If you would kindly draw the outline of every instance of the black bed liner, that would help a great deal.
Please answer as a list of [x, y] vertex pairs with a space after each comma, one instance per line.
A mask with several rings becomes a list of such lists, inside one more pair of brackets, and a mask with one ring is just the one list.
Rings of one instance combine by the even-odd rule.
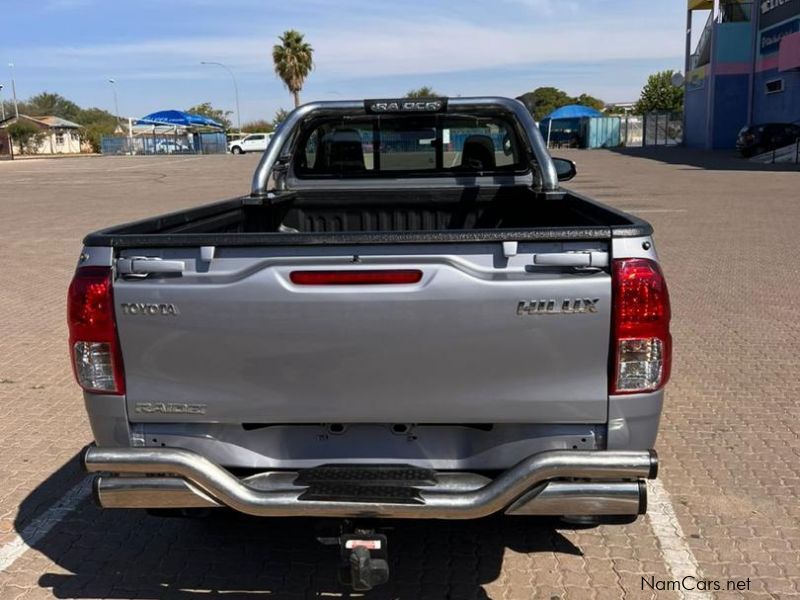
[[85, 245], [124, 248], [207, 246], [287, 246], [534, 241], [590, 240], [647, 236], [653, 232], [650, 223], [567, 190], [559, 201], [532, 198], [529, 188], [518, 188], [435, 190], [308, 191], [273, 194], [266, 198], [240, 197], [114, 227], [89, 234], [84, 240]]

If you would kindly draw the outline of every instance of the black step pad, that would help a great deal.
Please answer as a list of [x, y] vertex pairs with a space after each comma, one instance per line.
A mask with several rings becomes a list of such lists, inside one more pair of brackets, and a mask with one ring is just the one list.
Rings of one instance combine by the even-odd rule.
[[356, 485], [345, 483], [314, 483], [299, 497], [299, 501], [351, 502], [376, 503], [411, 504], [424, 504], [418, 490], [412, 487], [398, 486]]
[[300, 471], [294, 483], [299, 486], [307, 486], [326, 483], [343, 484], [351, 484], [360, 486], [401, 487], [433, 486], [437, 483], [436, 473], [434, 470], [415, 467], [408, 465], [394, 465], [324, 465], [310, 469]]

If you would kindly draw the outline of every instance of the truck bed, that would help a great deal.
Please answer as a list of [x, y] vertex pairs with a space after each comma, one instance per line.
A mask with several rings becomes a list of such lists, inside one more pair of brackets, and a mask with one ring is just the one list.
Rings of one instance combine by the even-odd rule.
[[652, 233], [650, 224], [568, 190], [557, 200], [543, 200], [527, 187], [514, 187], [443, 189], [300, 191], [270, 194], [265, 197], [241, 197], [114, 227], [90, 234], [84, 241], [86, 245], [122, 247], [296, 245], [452, 242], [564, 240], [580, 240], [646, 236]]

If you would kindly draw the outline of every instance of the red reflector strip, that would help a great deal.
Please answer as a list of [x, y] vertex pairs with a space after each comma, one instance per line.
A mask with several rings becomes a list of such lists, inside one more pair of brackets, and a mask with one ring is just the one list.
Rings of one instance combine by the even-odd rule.
[[297, 285], [375, 285], [408, 284], [418, 283], [422, 277], [422, 271], [417, 270], [316, 270], [314, 271], [293, 271], [290, 275], [291, 282]]

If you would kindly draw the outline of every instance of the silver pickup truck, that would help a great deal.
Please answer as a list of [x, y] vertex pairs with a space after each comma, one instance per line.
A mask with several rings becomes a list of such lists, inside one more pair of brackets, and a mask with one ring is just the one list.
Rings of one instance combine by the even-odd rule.
[[497, 512], [515, 516], [555, 515], [590, 522], [627, 522], [646, 511], [646, 479], [657, 475], [654, 447], [671, 358], [669, 299], [648, 223], [560, 187], [576, 174], [573, 162], [551, 158], [530, 114], [520, 102], [499, 97], [311, 103], [294, 110], [273, 137], [256, 171], [250, 195], [104, 230], [87, 236], [69, 292], [70, 353], [96, 440], [82, 460], [94, 477], [95, 500], [104, 508], [191, 509], [225, 507], [255, 516], [342, 518], [341, 546], [347, 581], [362, 590], [387, 579], [386, 538], [379, 530], [358, 525], [363, 518], [477, 519]]

